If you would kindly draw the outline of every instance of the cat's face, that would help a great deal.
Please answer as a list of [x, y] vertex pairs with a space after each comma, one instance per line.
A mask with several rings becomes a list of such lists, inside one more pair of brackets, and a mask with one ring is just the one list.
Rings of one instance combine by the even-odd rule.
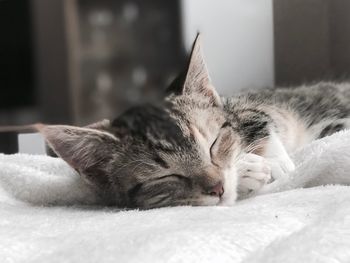
[[111, 123], [105, 121], [83, 128], [68, 126], [43, 126], [39, 129], [45, 136], [55, 152], [72, 166], [90, 183], [97, 187], [101, 191], [108, 192], [111, 202], [123, 207], [153, 208], [157, 207], [183, 205], [216, 205], [223, 202], [232, 202], [236, 197], [236, 184], [235, 171], [232, 163], [240, 148], [239, 138], [225, 121], [220, 98], [210, 84], [209, 77], [200, 50], [200, 44], [197, 39], [194, 45], [186, 76], [183, 82], [174, 87], [171, 95], [166, 98], [163, 104], [156, 106], [149, 105], [132, 108]]

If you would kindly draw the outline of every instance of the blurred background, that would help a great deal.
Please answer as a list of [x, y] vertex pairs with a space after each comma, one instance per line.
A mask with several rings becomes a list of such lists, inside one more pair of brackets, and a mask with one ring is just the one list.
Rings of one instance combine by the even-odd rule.
[[[253, 89], [276, 85], [281, 86], [290, 86], [322, 80], [349, 80], [350, 70], [350, 1], [344, 0], [126, 0], [0, 0], [0, 125], [16, 125], [38, 122], [83, 125], [105, 118], [114, 118], [132, 105], [160, 100], [167, 85], [184, 68], [189, 50], [197, 32], [203, 32], [204, 52], [214, 85], [222, 95], [231, 95], [243, 89]], [[11, 153], [17, 152], [19, 147], [16, 133], [2, 133], [0, 137], [0, 152]]]

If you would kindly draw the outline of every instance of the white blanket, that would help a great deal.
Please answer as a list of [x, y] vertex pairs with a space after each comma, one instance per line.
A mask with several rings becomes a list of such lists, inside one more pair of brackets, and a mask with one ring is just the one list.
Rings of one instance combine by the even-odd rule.
[[[350, 188], [346, 186], [321, 186], [305, 189], [297, 189], [259, 196], [239, 202], [233, 207], [182, 207], [157, 209], [146, 211], [119, 211], [115, 209], [98, 207], [94, 194], [63, 161], [44, 156], [18, 155], [0, 155], [0, 262], [188, 262], [350, 262]], [[268, 191], [276, 191], [305, 186], [336, 182], [348, 183], [350, 170], [350, 132], [342, 132], [314, 143], [296, 153], [294, 159], [298, 168], [288, 181], [278, 182]]]

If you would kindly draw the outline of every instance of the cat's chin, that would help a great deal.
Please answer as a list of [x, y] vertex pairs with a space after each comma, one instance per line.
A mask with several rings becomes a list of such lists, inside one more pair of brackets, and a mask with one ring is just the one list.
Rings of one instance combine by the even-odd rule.
[[204, 206], [232, 206], [236, 203], [237, 195], [235, 194], [224, 194], [221, 198], [217, 197], [205, 197], [201, 198], [201, 205]]
[[235, 196], [226, 196], [228, 197], [223, 196], [220, 200], [220, 202], [216, 205], [219, 206], [232, 206], [236, 203], [237, 195], [233, 195]]
[[224, 195], [220, 198], [220, 202], [216, 205], [221, 206], [233, 206], [236, 202], [237, 198], [237, 194], [234, 190], [234, 192], [228, 192], [224, 193]]
[[236, 203], [237, 197], [237, 177], [238, 177], [236, 168], [234, 167], [227, 169], [224, 173], [225, 180], [224, 187], [224, 193], [222, 197], [220, 198], [220, 202], [216, 205], [221, 206], [232, 206]]
[[207, 196], [203, 196], [201, 199], [201, 206], [215, 206], [219, 205], [220, 201], [221, 203], [221, 198], [217, 197]]

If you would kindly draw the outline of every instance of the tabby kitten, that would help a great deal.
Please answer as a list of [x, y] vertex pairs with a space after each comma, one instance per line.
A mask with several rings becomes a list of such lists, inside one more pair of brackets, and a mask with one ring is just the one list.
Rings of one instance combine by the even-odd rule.
[[150, 208], [183, 205], [232, 205], [237, 198], [243, 198], [256, 193], [272, 181], [287, 176], [295, 167], [288, 154], [313, 140], [326, 136], [349, 126], [350, 106], [350, 84], [337, 85], [325, 82], [314, 86], [289, 89], [266, 90], [246, 93], [230, 98], [221, 98], [211, 84], [201, 50], [200, 37], [197, 36], [185, 74], [177, 79], [170, 87], [168, 95], [160, 105], [148, 105], [132, 108], [112, 122], [104, 121], [83, 128], [61, 125], [37, 125], [38, 129], [46, 138], [52, 149], [94, 187], [107, 204], [132, 208]]

